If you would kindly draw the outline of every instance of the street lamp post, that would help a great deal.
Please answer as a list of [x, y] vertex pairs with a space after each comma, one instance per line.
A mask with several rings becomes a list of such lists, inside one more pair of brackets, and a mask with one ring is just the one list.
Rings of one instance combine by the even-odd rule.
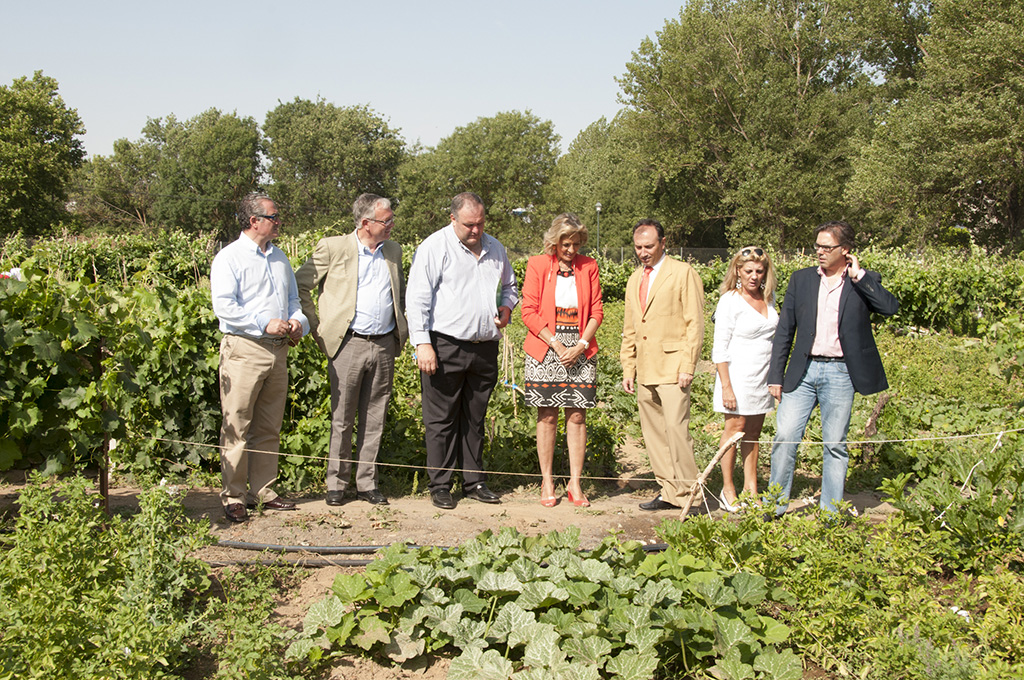
[[599, 253], [600, 251], [600, 218], [602, 206], [601, 202], [597, 202], [595, 206], [596, 211], [597, 215], [596, 234], [596, 248]]

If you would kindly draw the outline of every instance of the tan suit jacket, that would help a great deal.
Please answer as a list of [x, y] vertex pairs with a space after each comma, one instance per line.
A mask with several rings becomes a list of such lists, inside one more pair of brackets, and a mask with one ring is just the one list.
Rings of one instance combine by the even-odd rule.
[[[309, 320], [312, 335], [323, 352], [331, 359], [336, 355], [354, 318], [358, 277], [358, 249], [361, 245], [354, 231], [346, 235], [323, 238], [317, 243], [313, 255], [296, 271], [296, 281], [302, 309]], [[384, 241], [381, 245], [391, 279], [391, 290], [395, 312], [396, 347], [399, 353], [408, 337], [407, 323], [404, 311], [405, 284], [402, 272], [402, 247], [391, 241]], [[315, 286], [319, 291], [319, 314], [312, 301], [311, 292]]]
[[638, 268], [627, 281], [623, 337], [620, 354], [624, 378], [634, 378], [637, 384], [652, 385], [676, 383], [680, 373], [694, 374], [702, 346], [704, 329], [703, 306], [704, 294], [701, 280], [692, 267], [666, 255], [648, 293], [647, 308], [641, 312], [639, 302], [639, 289], [643, 268]]

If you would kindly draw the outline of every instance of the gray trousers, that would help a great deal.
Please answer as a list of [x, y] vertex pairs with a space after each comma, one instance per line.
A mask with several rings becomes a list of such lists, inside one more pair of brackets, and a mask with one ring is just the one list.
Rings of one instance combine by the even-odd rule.
[[[349, 484], [353, 449], [352, 434], [356, 428], [355, 449], [357, 453], [356, 485], [357, 491], [369, 491], [378, 487], [377, 461], [388, 404], [392, 390], [395, 357], [398, 349], [396, 336], [391, 333], [383, 337], [371, 340], [348, 335], [328, 367], [331, 390], [332, 420], [326, 483], [328, 491], [344, 491]], [[358, 413], [358, 428], [354, 427]]]

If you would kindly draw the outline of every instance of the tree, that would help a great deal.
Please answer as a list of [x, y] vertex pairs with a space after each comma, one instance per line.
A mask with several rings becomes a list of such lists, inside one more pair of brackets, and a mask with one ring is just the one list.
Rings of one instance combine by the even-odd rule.
[[1024, 6], [1016, 0], [994, 0], [983, 3], [960, 0], [940, 0], [934, 4], [930, 34], [921, 41], [924, 53], [923, 73], [916, 90], [881, 113], [873, 137], [854, 163], [855, 173], [849, 188], [850, 200], [865, 207], [880, 242], [925, 244], [947, 237], [964, 227], [978, 244], [1007, 251], [1024, 251], [1024, 43]]
[[33, 235], [47, 231], [67, 215], [65, 205], [68, 187], [73, 171], [82, 164], [85, 156], [84, 145], [76, 136], [84, 134], [85, 129], [75, 109], [68, 108], [58, 93], [58, 81], [37, 71], [31, 80], [25, 77], [14, 80], [11, 86], [0, 86], [0, 222], [2, 231], [8, 233], [19, 230]]
[[155, 172], [160, 150], [155, 145], [142, 142], [132, 142], [126, 139], [119, 139], [114, 143], [112, 156], [95, 156], [84, 164], [77, 174], [76, 186], [73, 192], [76, 216], [88, 227], [117, 227], [126, 228], [147, 227], [155, 199], [157, 177]]
[[[631, 120], [656, 179], [655, 197], [658, 209], [673, 220], [683, 235], [725, 233], [731, 243], [763, 243], [785, 248], [808, 243], [813, 225], [848, 213], [842, 197], [858, 132], [867, 128], [871, 104], [883, 90], [891, 96], [903, 76], [914, 71], [916, 55], [902, 40], [919, 26], [921, 7], [914, 2], [797, 0], [694, 0], [658, 34], [658, 42], [644, 40], [621, 81], [624, 102], [637, 112]], [[887, 33], [867, 39], [874, 29]], [[886, 88], [878, 84], [889, 79], [894, 83]]]
[[509, 249], [531, 252], [540, 249], [539, 237], [546, 227], [535, 215], [535, 209], [543, 204], [544, 191], [555, 166], [559, 139], [550, 121], [542, 121], [530, 112], [510, 111], [483, 118], [457, 129], [434, 148], [414, 153], [400, 169], [398, 218], [400, 231], [422, 238], [447, 223], [450, 199], [462, 191], [473, 191], [481, 196], [487, 208], [487, 231], [498, 236]]
[[267, 115], [264, 126], [270, 175], [273, 181], [275, 199], [288, 209], [289, 219], [311, 222], [318, 216], [347, 214], [352, 203], [361, 193], [370, 192], [389, 197], [396, 195], [398, 170], [404, 156], [404, 144], [397, 131], [389, 127], [386, 121], [365, 106], [339, 107], [319, 99], [315, 102], [296, 98], [293, 102], [281, 103]]
[[163, 119], [150, 119], [143, 129], [143, 139], [139, 144], [150, 147], [136, 150], [144, 158], [155, 158], [152, 218], [163, 227], [179, 227], [187, 231], [216, 230], [221, 238], [233, 238], [239, 230], [235, 217], [237, 203], [246, 193], [258, 189], [262, 171], [261, 159], [262, 141], [260, 129], [252, 117], [239, 118], [236, 114], [224, 114], [212, 108], [182, 123], [172, 114]]
[[[632, 245], [632, 225], [641, 218], [656, 217], [654, 206], [654, 185], [651, 181], [650, 168], [643, 161], [639, 146], [627, 121], [633, 112], [623, 111], [610, 122], [603, 117], [580, 132], [570, 145], [566, 154], [559, 158], [547, 192], [547, 212], [553, 215], [567, 211], [578, 214], [590, 230], [589, 249], [601, 246], [615, 248]], [[600, 235], [596, 230], [596, 203], [602, 205]]]

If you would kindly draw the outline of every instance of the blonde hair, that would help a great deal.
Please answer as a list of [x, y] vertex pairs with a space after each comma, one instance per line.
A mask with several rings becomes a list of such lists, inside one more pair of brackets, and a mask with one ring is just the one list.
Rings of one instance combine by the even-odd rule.
[[763, 284], [764, 299], [772, 303], [777, 283], [775, 269], [767, 250], [755, 246], [740, 249], [731, 260], [725, 277], [719, 290], [722, 295], [736, 288], [739, 269], [748, 262], [756, 262], [765, 265], [765, 276]]
[[562, 213], [554, 219], [551, 226], [545, 233], [543, 237], [544, 252], [550, 255], [554, 254], [557, 246], [564, 238], [579, 235], [581, 247], [587, 242], [588, 229], [583, 225], [578, 216], [572, 213]]

